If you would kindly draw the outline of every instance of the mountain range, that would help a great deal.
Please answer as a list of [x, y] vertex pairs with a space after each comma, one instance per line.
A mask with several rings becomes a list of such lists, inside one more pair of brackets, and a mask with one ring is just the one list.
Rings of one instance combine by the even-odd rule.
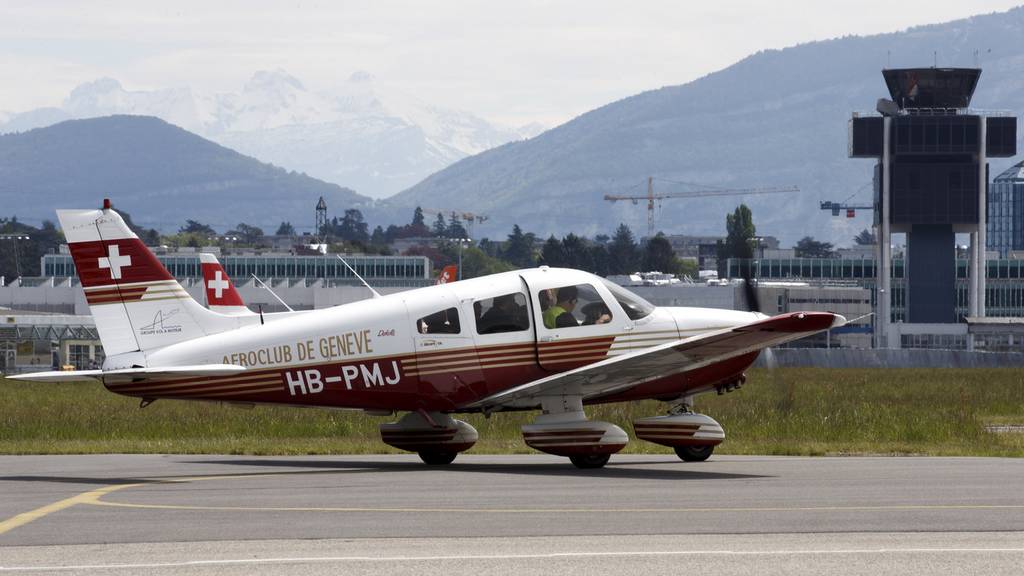
[[[417, 204], [459, 208], [491, 216], [474, 234], [502, 238], [515, 223], [543, 235], [554, 233], [610, 234], [621, 221], [646, 234], [645, 202], [609, 204], [601, 199], [606, 194], [645, 194], [647, 176], [656, 176], [655, 193], [719, 187], [736, 188], [797, 185], [799, 194], [665, 200], [657, 212], [656, 227], [669, 233], [724, 234], [725, 213], [742, 201], [751, 206], [759, 234], [778, 236], [786, 247], [806, 235], [848, 246], [856, 232], [872, 225], [871, 211], [861, 211], [854, 219], [834, 218], [819, 209], [819, 200], [870, 202], [873, 163], [847, 158], [847, 125], [853, 111], [873, 110], [878, 97], [889, 97], [880, 71], [886, 67], [981, 66], [983, 71], [972, 106], [1024, 113], [1024, 8], [874, 36], [841, 38], [758, 52], [724, 69], [688, 83], [644, 92], [593, 110], [529, 140], [510, 143], [462, 160], [384, 202], [379, 219], [389, 219], [388, 208], [401, 215]], [[992, 160], [992, 174], [998, 174], [1011, 160]]]
[[[504, 238], [515, 223], [536, 234], [609, 234], [623, 221], [640, 235], [646, 234], [645, 202], [608, 204], [604, 194], [643, 195], [648, 177], [655, 177], [655, 192], [799, 185], [798, 194], [664, 200], [656, 211], [655, 228], [671, 233], [723, 235], [725, 214], [742, 201], [751, 206], [759, 234], [777, 236], [786, 247], [807, 234], [843, 246], [872, 222], [870, 211], [860, 211], [855, 219], [835, 218], [819, 209], [819, 200], [870, 202], [873, 162], [847, 158], [847, 126], [853, 111], [872, 111], [877, 98], [888, 95], [880, 72], [884, 67], [980, 66], [983, 70], [972, 107], [1022, 113], [1024, 103], [1024, 7], [1015, 10], [873, 36], [853, 36], [758, 52], [724, 69], [685, 84], [647, 91], [606, 105], [526, 140], [506, 130], [501, 137], [481, 119], [399, 99], [384, 101], [369, 74], [355, 74], [341, 93], [326, 96], [306, 90], [299, 81], [280, 71], [255, 74], [242, 92], [200, 98], [187, 89], [131, 93], [109, 79], [78, 87], [59, 108], [9, 115], [0, 130], [19, 130], [73, 116], [93, 116], [113, 111], [159, 113], [163, 119], [243, 152], [310, 175], [302, 162], [321, 162], [347, 189], [270, 166], [153, 119], [75, 122], [0, 137], [0, 199], [21, 213], [75, 205], [111, 189], [124, 196], [137, 220], [145, 224], [206, 214], [262, 225], [277, 219], [311, 220], [310, 200], [324, 190], [333, 213], [358, 206], [371, 224], [406, 223], [415, 206], [489, 215], [473, 232], [476, 237]], [[374, 203], [352, 191], [369, 192], [403, 187], [409, 189]], [[991, 174], [998, 174], [1016, 159], [992, 159]], [[1024, 153], [1024, 130], [1018, 130], [1019, 148]], [[162, 166], [162, 156], [183, 175]]]
[[290, 221], [299, 232], [312, 230], [315, 220], [314, 206], [322, 195], [333, 213], [340, 214], [347, 208], [368, 207], [373, 201], [349, 189], [260, 162], [153, 117], [123, 115], [81, 120], [71, 120], [21, 133], [0, 135], [0, 199], [7, 217], [15, 215], [32, 224], [44, 219], [55, 220], [54, 209], [98, 207], [104, 198], [110, 198], [116, 207], [131, 214], [135, 223], [173, 233], [190, 218], [213, 226], [221, 233], [241, 223], [264, 227], [266, 233], [273, 233], [281, 221]]
[[238, 93], [202, 94], [187, 87], [147, 90], [126, 90], [116, 79], [104, 78], [75, 87], [59, 107], [42, 108], [18, 114], [0, 115], [0, 133], [20, 132], [69, 120], [121, 114], [154, 116], [254, 158], [360, 191], [377, 199], [405, 189], [455, 161], [510, 141], [531, 137], [543, 129], [535, 125], [518, 130], [495, 125], [472, 114], [435, 106], [393, 90], [381, 88], [370, 73], [357, 72], [330, 94], [308, 90], [300, 80], [281, 70], [256, 72]]

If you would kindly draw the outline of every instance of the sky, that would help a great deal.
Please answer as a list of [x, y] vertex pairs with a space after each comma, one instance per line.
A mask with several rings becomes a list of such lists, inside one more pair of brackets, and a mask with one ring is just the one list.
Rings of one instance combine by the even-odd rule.
[[1021, 1], [875, 0], [819, 0], [613, 1], [597, 0], [551, 2], [534, 0], [478, 1], [294, 1], [289, 2], [184, 0], [154, 2], [6, 1], [0, 4], [0, 111], [15, 112], [59, 104], [76, 85], [102, 77], [116, 78], [129, 90], [189, 86], [202, 93], [235, 92], [257, 70], [282, 69], [299, 78], [308, 88], [328, 92], [356, 71], [368, 71], [380, 82], [437, 105], [470, 112], [510, 127], [536, 123], [551, 127], [604, 104], [653, 88], [682, 84], [731, 64], [754, 52], [841, 36], [882, 33], [1011, 8]]

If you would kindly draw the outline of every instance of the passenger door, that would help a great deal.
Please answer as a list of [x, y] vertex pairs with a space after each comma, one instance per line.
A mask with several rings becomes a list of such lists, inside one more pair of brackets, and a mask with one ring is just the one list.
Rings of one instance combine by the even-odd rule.
[[479, 386], [483, 379], [471, 334], [471, 323], [460, 310], [459, 302], [451, 291], [440, 291], [425, 298], [405, 301], [409, 319], [413, 322], [413, 342], [416, 359], [413, 373], [418, 376], [420, 393], [425, 396], [438, 396], [447, 400], [454, 407], [473, 398], [472, 388]]
[[481, 367], [486, 379], [486, 388], [479, 391], [482, 395], [489, 395], [509, 387], [525, 383], [542, 376], [537, 361], [534, 331], [527, 287], [518, 276], [507, 276], [495, 277], [490, 286], [475, 289], [471, 298], [467, 296], [466, 301], [472, 305], [464, 308], [473, 316], [473, 334]]

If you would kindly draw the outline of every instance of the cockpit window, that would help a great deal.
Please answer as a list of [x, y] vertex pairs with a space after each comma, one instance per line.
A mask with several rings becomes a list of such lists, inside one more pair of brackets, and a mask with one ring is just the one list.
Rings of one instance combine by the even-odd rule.
[[612, 313], [594, 287], [588, 284], [580, 284], [539, 291], [538, 298], [541, 305], [544, 325], [547, 329], [565, 328], [608, 323], [612, 318]]
[[639, 320], [651, 314], [656, 307], [645, 300], [622, 287], [606, 279], [602, 279], [604, 283], [625, 313], [632, 320]]
[[421, 334], [456, 334], [460, 333], [460, 326], [458, 310], [453, 307], [429, 315], [419, 319], [416, 323], [416, 329]]

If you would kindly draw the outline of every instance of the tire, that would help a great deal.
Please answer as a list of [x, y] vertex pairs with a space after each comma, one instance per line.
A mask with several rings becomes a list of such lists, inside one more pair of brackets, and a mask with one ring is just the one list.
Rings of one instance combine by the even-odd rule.
[[418, 454], [422, 461], [428, 465], [435, 466], [451, 464], [457, 456], [457, 452], [430, 451], [432, 452], [419, 452]]
[[703, 446], [679, 446], [675, 447], [675, 452], [680, 459], [687, 462], [699, 462], [706, 461], [712, 454], [714, 450], [714, 445], [705, 445]]
[[580, 469], [598, 469], [604, 467], [610, 459], [610, 454], [589, 454], [583, 455], [570, 456], [570, 460], [574, 466]]

